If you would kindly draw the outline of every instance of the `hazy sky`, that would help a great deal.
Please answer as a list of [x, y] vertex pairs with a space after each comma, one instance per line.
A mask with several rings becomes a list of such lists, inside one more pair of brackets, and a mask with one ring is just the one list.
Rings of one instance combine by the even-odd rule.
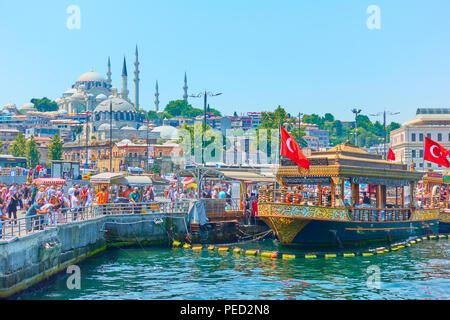
[[[402, 123], [413, 116], [417, 107], [448, 107], [450, 99], [450, 1], [356, 0], [312, 0], [308, 1], [222, 0], [161, 1], [143, 0], [114, 1], [98, 0], [10, 1], [0, 0], [0, 107], [11, 101], [20, 106], [34, 97], [48, 97], [55, 100], [84, 73], [92, 69], [105, 75], [107, 58], [111, 56], [113, 84], [120, 89], [122, 61], [125, 53], [128, 64], [128, 87], [133, 98], [134, 45], [138, 44], [141, 66], [141, 105], [146, 109], [153, 109], [155, 80], [159, 82], [161, 108], [169, 101], [181, 98], [184, 72], [188, 74], [189, 93], [195, 94], [205, 89], [223, 94], [210, 100], [210, 105], [224, 113], [273, 110], [279, 104], [291, 113], [333, 113], [341, 120], [352, 120], [351, 107], [358, 106], [367, 114], [387, 109], [402, 112], [391, 119]], [[366, 11], [371, 4], [380, 7], [381, 30], [369, 30], [366, 23], [370, 15]], [[81, 9], [80, 29], [69, 29], [66, 22], [71, 15], [66, 12], [69, 5], [76, 5]], [[190, 98], [190, 102], [197, 107], [202, 107], [202, 100]]]

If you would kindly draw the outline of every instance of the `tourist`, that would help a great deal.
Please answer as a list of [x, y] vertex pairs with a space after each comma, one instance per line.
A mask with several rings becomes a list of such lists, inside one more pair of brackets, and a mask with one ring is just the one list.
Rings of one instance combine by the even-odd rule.
[[16, 222], [17, 216], [17, 209], [18, 201], [17, 197], [16, 190], [15, 188], [11, 187], [9, 193], [7, 197], [8, 198], [7, 203], [7, 210], [8, 216], [10, 219], [12, 215], [13, 216], [15, 221], [15, 224], [17, 224], [17, 220]]
[[133, 192], [130, 193], [129, 198], [132, 203], [133, 203], [134, 207], [133, 211], [135, 215], [136, 214], [139, 214], [140, 210], [139, 209], [139, 191], [138, 187], [135, 187], [133, 191]]
[[70, 199], [70, 205], [71, 211], [73, 215], [73, 220], [76, 220], [78, 215], [78, 212], [80, 212], [81, 206], [81, 204], [79, 198], [79, 193], [81, 193], [77, 190], [76, 189]]
[[223, 189], [219, 188], [219, 193], [218, 195], [219, 199], [225, 199], [227, 195], [225, 191]]
[[371, 204], [371, 200], [370, 199], [367, 195], [366, 192], [363, 192], [363, 199], [362, 203], [365, 204], [371, 205], [369, 204]]
[[61, 201], [58, 197], [57, 194], [53, 194], [51, 197], [50, 202], [49, 202], [51, 206], [50, 209], [50, 224], [55, 225], [57, 225], [58, 221], [58, 210], [61, 209], [62, 205]]
[[36, 228], [41, 230], [44, 228], [43, 227], [42, 223], [43, 219], [38, 219], [40, 218], [36, 215], [48, 213], [40, 208], [43, 207], [45, 203], [45, 199], [43, 198], [37, 198], [39, 199], [35, 203], [31, 205], [26, 214], [26, 219], [27, 229], [29, 232], [32, 231], [33, 227], [33, 222], [38, 222], [38, 226], [34, 226], [36, 231]]

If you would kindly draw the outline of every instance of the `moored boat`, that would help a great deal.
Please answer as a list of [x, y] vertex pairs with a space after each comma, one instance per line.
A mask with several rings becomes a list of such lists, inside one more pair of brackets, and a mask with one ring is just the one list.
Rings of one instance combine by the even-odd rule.
[[450, 205], [449, 201], [450, 183], [450, 172], [444, 173], [444, 174], [437, 172], [427, 172], [424, 176], [420, 187], [417, 193], [417, 202], [421, 203], [421, 205], [428, 208], [437, 206], [440, 208], [439, 223], [439, 233], [450, 233]]
[[302, 169], [289, 159], [282, 158], [277, 174], [278, 189], [261, 189], [258, 202], [258, 215], [275, 233], [283, 245], [318, 247], [334, 247], [361, 246], [380, 243], [387, 243], [438, 232], [439, 208], [424, 208], [417, 205], [415, 192], [417, 184], [423, 177], [423, 173], [415, 171], [413, 166], [409, 171], [406, 165], [383, 160], [382, 156], [368, 153], [358, 147], [346, 142], [326, 151], [313, 152], [309, 158], [310, 164], [309, 170]]

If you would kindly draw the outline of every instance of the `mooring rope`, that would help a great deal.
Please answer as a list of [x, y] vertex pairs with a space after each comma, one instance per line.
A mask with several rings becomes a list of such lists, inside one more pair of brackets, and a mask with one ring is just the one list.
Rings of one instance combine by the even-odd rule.
[[[250, 240], [242, 241], [233, 242], [235, 243], [220, 244], [214, 245], [218, 247], [229, 246], [239, 244], [244, 244], [254, 242], [259, 240], [263, 238], [274, 231], [271, 230], [270, 230], [263, 232], [253, 236], [256, 237]], [[262, 236], [257, 236], [260, 235]]]

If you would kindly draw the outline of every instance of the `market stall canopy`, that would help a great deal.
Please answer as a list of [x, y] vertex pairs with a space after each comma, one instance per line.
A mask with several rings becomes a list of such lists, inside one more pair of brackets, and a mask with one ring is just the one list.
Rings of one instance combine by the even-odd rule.
[[39, 185], [64, 185], [66, 184], [66, 180], [65, 179], [57, 178], [38, 178], [33, 180], [33, 183], [35, 183]]
[[170, 184], [169, 180], [167, 180], [161, 177], [156, 175], [152, 175], [151, 178], [152, 181], [154, 185], [166, 185]]
[[255, 172], [243, 171], [225, 171], [223, 173], [226, 178], [232, 180], [236, 180], [249, 182], [262, 183], [272, 183], [276, 180], [274, 176], [266, 176], [259, 174]]
[[223, 173], [215, 169], [200, 166], [198, 167], [188, 169], [184, 169], [177, 172], [177, 177], [184, 178], [190, 177], [199, 178], [197, 177], [216, 179], [223, 179], [224, 177]]
[[124, 176], [117, 179], [115, 179], [115, 183], [119, 184], [124, 185], [135, 187], [149, 186], [153, 184], [152, 180], [150, 177], [146, 176]]
[[104, 172], [106, 173], [102, 173], [92, 176], [90, 180], [92, 184], [113, 184], [117, 183], [117, 180], [125, 176], [127, 174], [123, 173], [116, 173]]

